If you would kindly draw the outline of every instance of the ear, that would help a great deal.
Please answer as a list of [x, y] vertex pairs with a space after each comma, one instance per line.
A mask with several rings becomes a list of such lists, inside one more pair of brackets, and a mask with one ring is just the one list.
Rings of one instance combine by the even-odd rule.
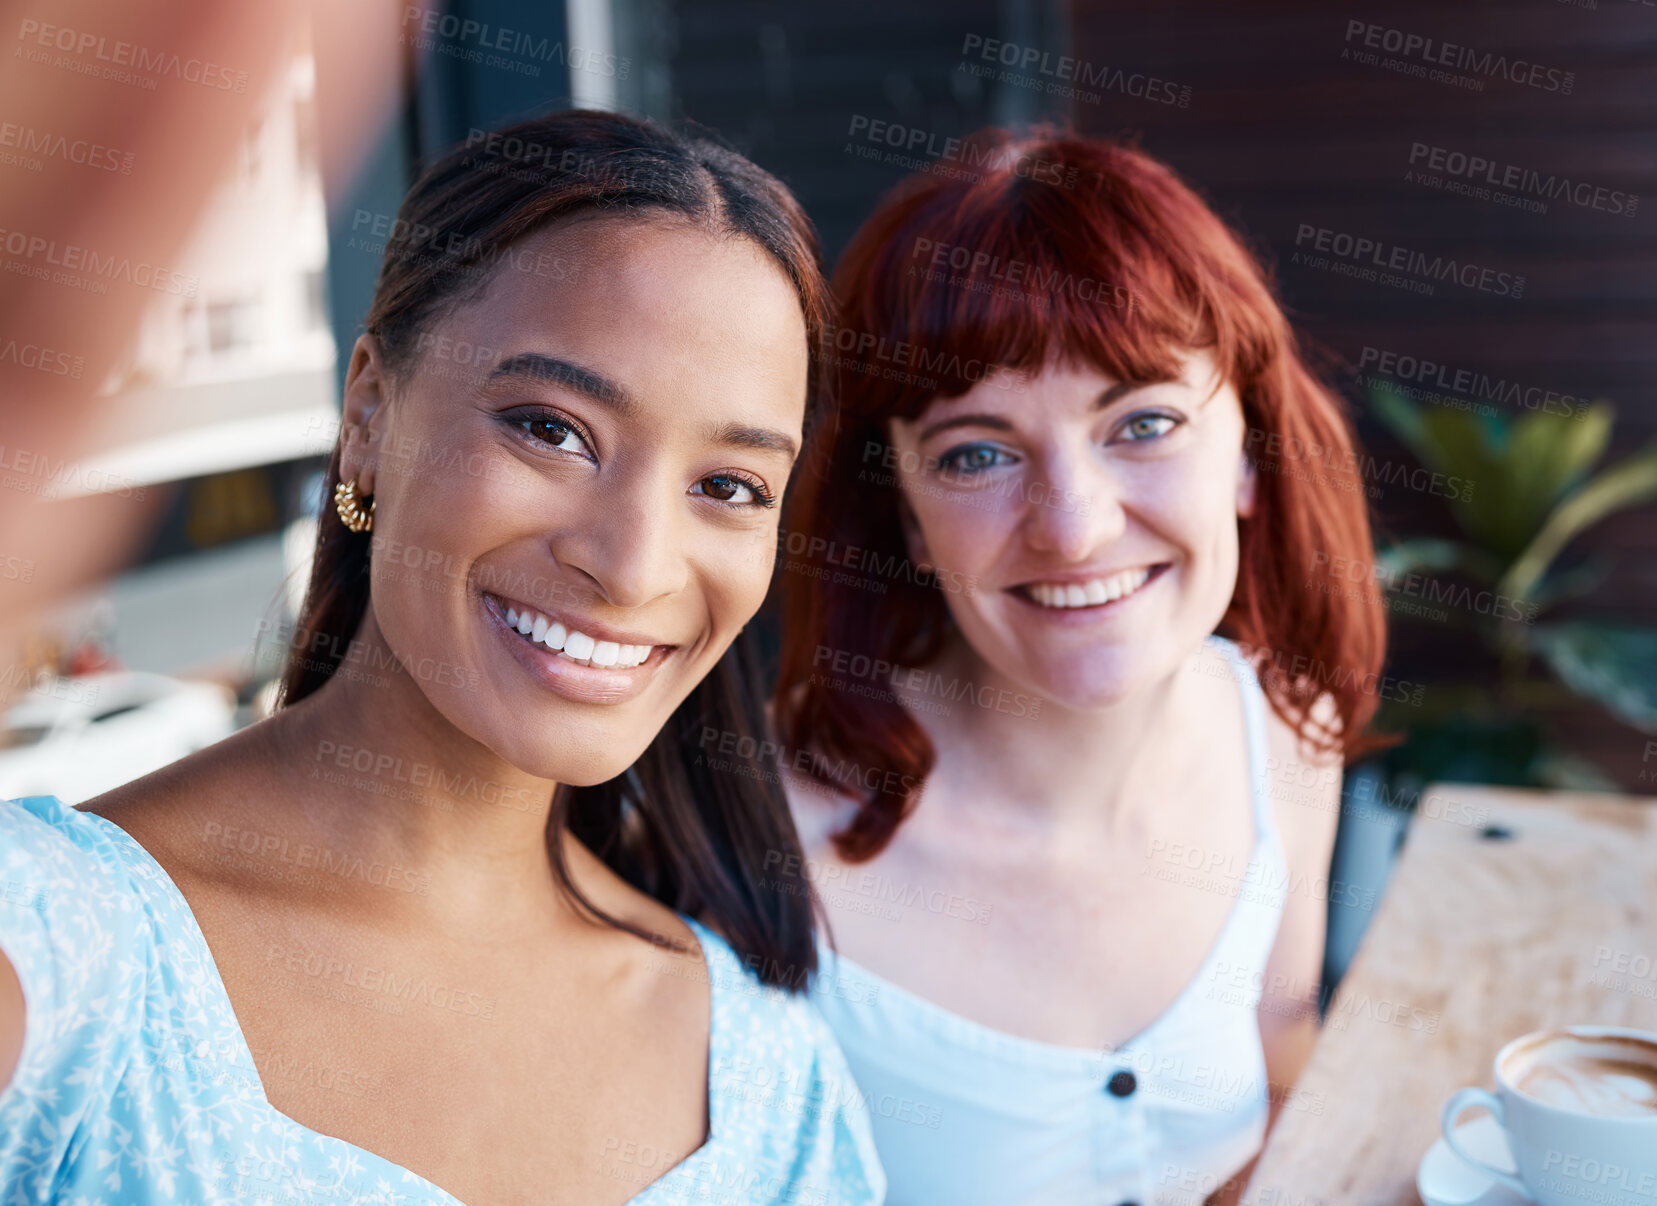
[[382, 356], [375, 337], [365, 334], [358, 338], [352, 350], [344, 387], [341, 426], [341, 481], [357, 481], [360, 494], [366, 496], [374, 494], [378, 467], [377, 440], [383, 429], [388, 387]]
[[1236, 504], [1237, 515], [1241, 518], [1250, 518], [1254, 513], [1257, 481], [1257, 469], [1245, 451], [1241, 456], [1241, 467], [1238, 480]]

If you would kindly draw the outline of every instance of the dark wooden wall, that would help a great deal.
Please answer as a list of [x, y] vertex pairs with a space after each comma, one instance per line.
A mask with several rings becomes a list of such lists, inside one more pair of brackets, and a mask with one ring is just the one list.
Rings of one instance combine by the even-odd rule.
[[[1657, 0], [1592, 0], [1594, 8], [1535, 0], [1484, 4], [1158, 3], [872, 0], [789, 7], [752, 0], [684, 0], [673, 7], [676, 49], [670, 62], [676, 112], [711, 125], [794, 187], [819, 225], [831, 260], [881, 193], [909, 170], [848, 153], [852, 124], [860, 115], [952, 137], [992, 123], [1055, 116], [1090, 134], [1129, 136], [1182, 173], [1273, 265], [1296, 326], [1335, 360], [1354, 366], [1367, 345], [1574, 395], [1614, 400], [1619, 410], [1612, 455], [1657, 436]], [[1330, 228], [1526, 277], [1518, 300], [1440, 283], [1431, 298], [1290, 263], [1301, 224]], [[1527, 212], [1405, 181], [1413, 143], [1438, 146], [1640, 197], [1633, 218], [1549, 199], [1546, 213]], [[1159, 104], [1105, 88], [1096, 100], [1068, 101], [969, 75], [963, 48], [972, 37], [996, 38], [1107, 68], [1157, 77], [1190, 89], [1189, 104]], [[1489, 77], [1477, 92], [1356, 62], [1342, 52], [1368, 50], [1350, 20], [1575, 73], [1569, 93]], [[1657, 508], [1610, 519], [1581, 541], [1613, 566], [1590, 608], [1596, 613], [1657, 626]], [[1573, 747], [1636, 787], [1646, 738], [1587, 708], [1562, 722]], [[1420, 623], [1397, 625], [1391, 671], [1418, 680], [1458, 666], [1468, 648], [1464, 637]], [[1452, 532], [1444, 500], [1388, 488], [1375, 505], [1383, 532]], [[1376, 456], [1409, 459], [1373, 422], [1361, 418], [1359, 431]], [[1354, 373], [1334, 367], [1330, 375], [1361, 411]]]
[[[1281, 292], [1298, 328], [1348, 367], [1335, 378], [1363, 415], [1355, 369], [1366, 347], [1393, 351], [1618, 406], [1611, 457], [1657, 438], [1657, 7], [1628, 0], [1599, 0], [1593, 10], [1556, 3], [1323, 5], [1174, 3], [1077, 3], [1073, 50], [1078, 58], [1158, 71], [1192, 87], [1187, 109], [1106, 98], [1073, 107], [1075, 125], [1089, 133], [1132, 136], [1183, 174], [1275, 264]], [[1515, 299], [1440, 283], [1429, 297], [1292, 263], [1301, 223], [1345, 232], [1526, 277], [1523, 297]], [[1478, 91], [1354, 61], [1368, 34], [1348, 34], [1350, 20], [1575, 73], [1569, 93], [1485, 76]], [[1416, 142], [1605, 188], [1600, 210], [1549, 198], [1541, 214], [1406, 181]], [[1657, 627], [1657, 507], [1610, 518], [1580, 539], [1582, 549], [1606, 560], [1611, 572], [1594, 597], [1569, 609]], [[1643, 736], [1587, 707], [1557, 720], [1566, 742], [1633, 788], [1654, 792]], [[1466, 663], [1470, 643], [1452, 630], [1418, 622], [1394, 624], [1393, 672], [1426, 681]], [[1375, 505], [1383, 533], [1453, 533], [1444, 500], [1389, 487]], [[1359, 418], [1365, 444], [1381, 457], [1407, 457], [1375, 423]], [[1639, 196], [1633, 215], [1610, 213], [1615, 192]]]

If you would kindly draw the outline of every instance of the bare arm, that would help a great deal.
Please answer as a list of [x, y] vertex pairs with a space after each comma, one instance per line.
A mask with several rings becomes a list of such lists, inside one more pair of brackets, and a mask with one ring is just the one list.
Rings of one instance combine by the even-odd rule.
[[4, 954], [0, 952], [0, 1092], [8, 1086], [20, 1060], [25, 1030], [25, 1004], [21, 984], [12, 965]]
[[[1298, 1091], [1296, 1085], [1319, 1034], [1317, 1014], [1326, 933], [1328, 900], [1315, 886], [1327, 884], [1340, 807], [1341, 765], [1338, 759], [1312, 757], [1274, 716], [1270, 722], [1270, 752], [1275, 764], [1271, 785], [1276, 819], [1290, 877], [1281, 923], [1265, 971], [1257, 1017], [1267, 1071], [1269, 1102], [1267, 1140], [1285, 1106], [1299, 1112], [1321, 1112], [1319, 1102]], [[1239, 1201], [1258, 1160], [1258, 1155], [1207, 1201], [1206, 1206], [1230, 1206]]]

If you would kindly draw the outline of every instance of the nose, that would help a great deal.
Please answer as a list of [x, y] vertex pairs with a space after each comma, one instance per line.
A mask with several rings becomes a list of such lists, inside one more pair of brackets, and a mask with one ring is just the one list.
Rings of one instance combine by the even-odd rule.
[[552, 554], [561, 563], [582, 573], [595, 584], [602, 599], [618, 608], [636, 608], [684, 589], [688, 585], [690, 534], [685, 528], [686, 514], [677, 487], [668, 484], [667, 475], [644, 464], [627, 471], [618, 471], [583, 500], [584, 515], [553, 540]]
[[1021, 528], [1024, 540], [1031, 548], [1054, 554], [1066, 561], [1083, 561], [1103, 545], [1121, 536], [1126, 529], [1126, 514], [1123, 504], [1123, 485], [1106, 465], [1084, 452], [1061, 451], [1035, 462], [1039, 472], [1024, 483]]

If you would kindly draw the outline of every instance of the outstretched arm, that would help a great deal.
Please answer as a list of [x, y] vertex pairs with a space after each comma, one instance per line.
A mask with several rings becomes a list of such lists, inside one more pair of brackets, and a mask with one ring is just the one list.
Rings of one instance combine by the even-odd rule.
[[21, 1055], [25, 1029], [25, 1003], [20, 981], [12, 965], [4, 954], [0, 952], [0, 1093], [7, 1087], [17, 1068]]

